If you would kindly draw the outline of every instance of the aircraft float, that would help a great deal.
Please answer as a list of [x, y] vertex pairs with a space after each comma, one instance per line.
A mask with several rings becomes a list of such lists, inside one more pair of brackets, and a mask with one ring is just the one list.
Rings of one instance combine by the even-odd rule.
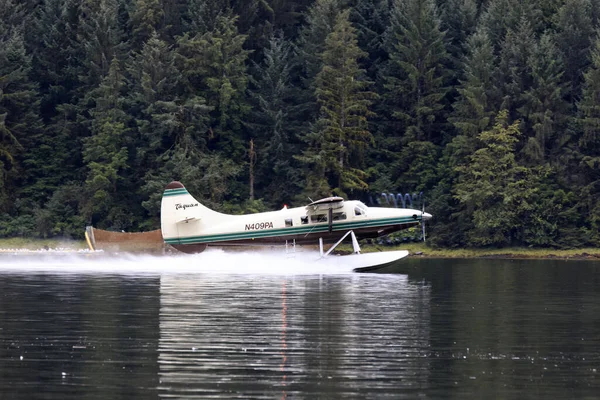
[[[337, 196], [320, 199], [302, 207], [289, 208], [285, 207], [277, 211], [238, 215], [230, 215], [217, 212], [203, 205], [190, 194], [181, 182], [173, 181], [167, 185], [164, 191], [161, 204], [161, 230], [164, 242], [185, 253], [200, 253], [210, 246], [263, 245], [269, 246], [282, 245], [295, 249], [296, 245], [319, 244], [319, 260], [326, 260], [336, 246], [349, 236], [351, 237], [354, 255], [339, 257], [345, 263], [351, 259], [356, 271], [372, 269], [392, 262], [407, 256], [409, 252], [404, 250], [361, 254], [358, 239], [375, 238], [418, 225], [432, 218], [430, 214], [416, 209], [400, 208], [368, 207], [360, 201], [349, 201]], [[334, 243], [326, 253], [322, 245]]]

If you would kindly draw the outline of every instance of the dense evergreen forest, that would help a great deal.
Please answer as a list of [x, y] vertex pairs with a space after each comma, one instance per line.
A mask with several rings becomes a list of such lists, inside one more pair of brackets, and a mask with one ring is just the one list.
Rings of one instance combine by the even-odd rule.
[[434, 215], [427, 242], [439, 246], [505, 246], [572, 247], [600, 245], [600, 2], [593, 0], [0, 0], [0, 237], [82, 237], [86, 224], [109, 230], [139, 231], [159, 228], [160, 199], [165, 185], [176, 178], [210, 207], [233, 214], [306, 204], [310, 198], [333, 195], [362, 199], [369, 193], [424, 193], [428, 211]]

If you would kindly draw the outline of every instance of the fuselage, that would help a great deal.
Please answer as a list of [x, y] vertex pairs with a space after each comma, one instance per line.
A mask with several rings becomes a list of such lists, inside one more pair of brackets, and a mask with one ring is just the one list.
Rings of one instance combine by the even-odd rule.
[[203, 206], [190, 196], [184, 187], [165, 190], [161, 212], [162, 231], [165, 242], [184, 252], [200, 252], [208, 245], [226, 246], [233, 245], [278, 245], [287, 243], [306, 244], [317, 244], [320, 237], [327, 244], [338, 240], [351, 229], [358, 239], [373, 238], [418, 225], [422, 220], [432, 218], [429, 214], [412, 209], [368, 207], [359, 201], [343, 201], [331, 211], [308, 207], [284, 208], [277, 211], [243, 215], [229, 215], [215, 212]]

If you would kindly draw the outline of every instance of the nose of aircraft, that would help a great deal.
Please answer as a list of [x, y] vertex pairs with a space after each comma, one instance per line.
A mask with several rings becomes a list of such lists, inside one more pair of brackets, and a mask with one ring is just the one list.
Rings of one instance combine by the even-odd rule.
[[422, 215], [422, 219], [425, 220], [430, 220], [432, 217], [432, 215], [428, 213], [423, 213]]

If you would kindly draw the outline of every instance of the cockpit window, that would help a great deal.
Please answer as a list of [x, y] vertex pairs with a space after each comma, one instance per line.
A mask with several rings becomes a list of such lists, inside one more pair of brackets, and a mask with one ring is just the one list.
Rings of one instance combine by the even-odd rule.
[[367, 207], [361, 202], [360, 202], [355, 206], [354, 211], [354, 212], [356, 216], [365, 215], [368, 213], [366, 211]]

